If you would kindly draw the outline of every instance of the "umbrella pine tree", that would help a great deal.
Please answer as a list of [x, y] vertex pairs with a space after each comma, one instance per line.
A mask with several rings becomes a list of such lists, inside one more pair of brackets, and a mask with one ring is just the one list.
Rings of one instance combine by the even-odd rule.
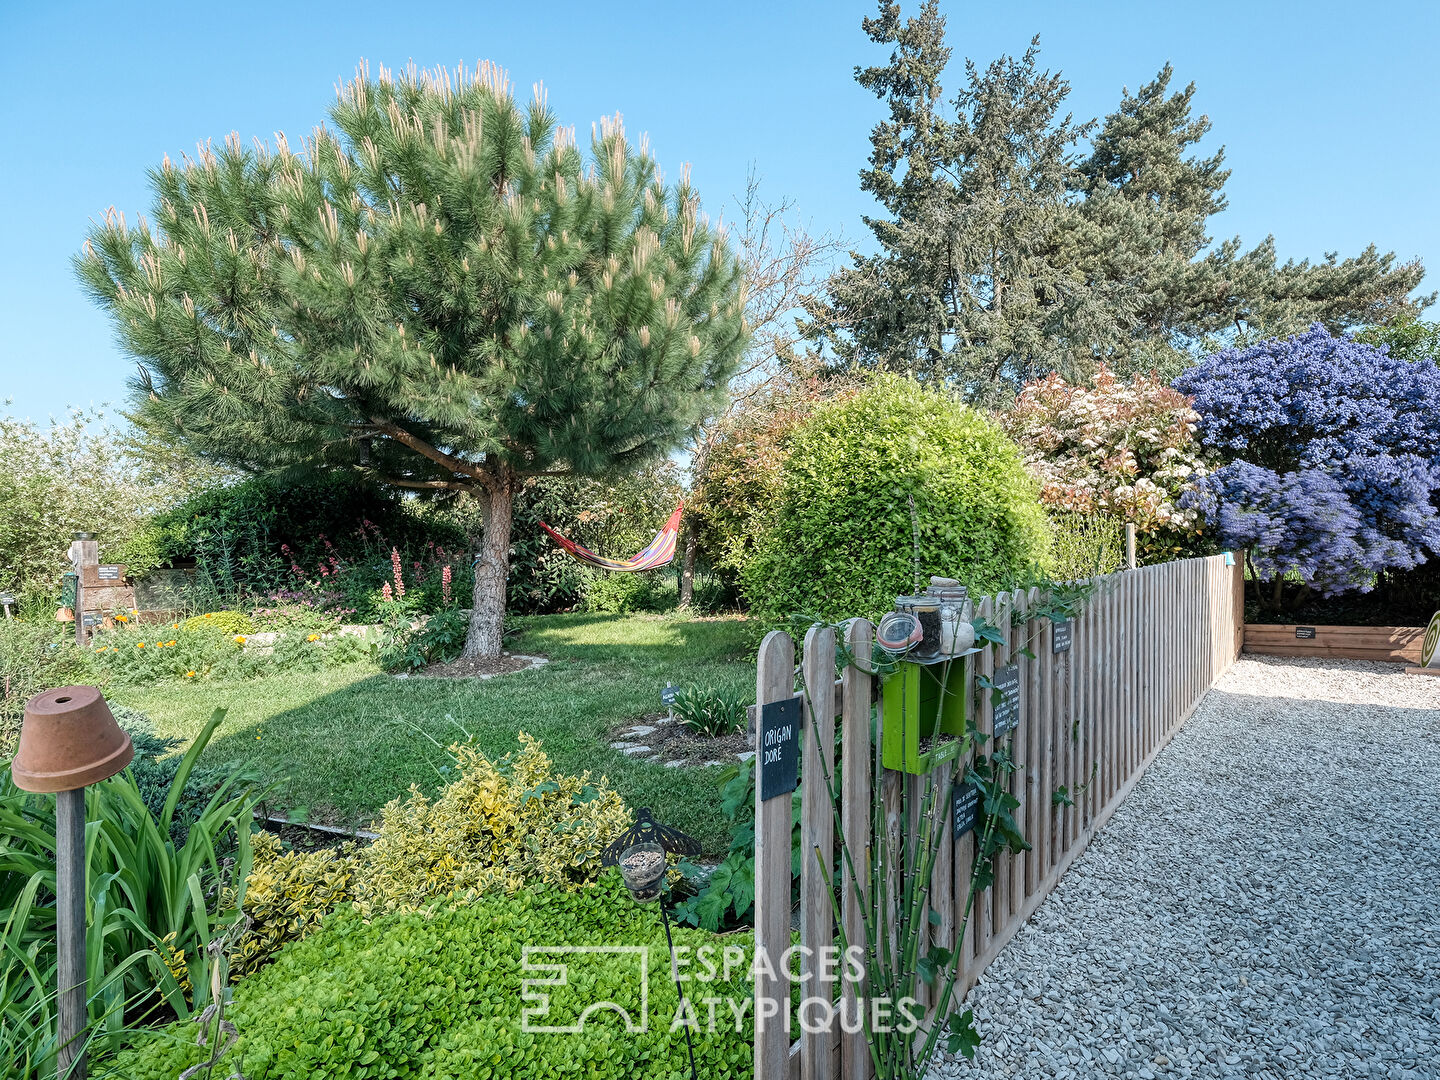
[[514, 495], [528, 477], [566, 473], [595, 475], [640, 464], [675, 449], [718, 403], [746, 342], [742, 267], [701, 213], [687, 176], [667, 187], [645, 145], [628, 142], [618, 117], [594, 127], [587, 157], [538, 92], [527, 108], [518, 105], [502, 72], [486, 63], [472, 71], [357, 72], [330, 111], [331, 127], [318, 127], [297, 151], [284, 139], [248, 148], [235, 136], [152, 171], [153, 216], [133, 227], [114, 211], [93, 228], [75, 265], [88, 291], [112, 316], [122, 347], [138, 360], [134, 414], [146, 428], [182, 439], [201, 456], [255, 471], [301, 468], [343, 470], [420, 494], [473, 494], [484, 510], [466, 656], [492, 657], [500, 653]]

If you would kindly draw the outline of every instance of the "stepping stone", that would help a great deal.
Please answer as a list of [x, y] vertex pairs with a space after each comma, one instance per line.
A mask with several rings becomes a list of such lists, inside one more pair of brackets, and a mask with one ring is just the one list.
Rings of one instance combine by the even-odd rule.
[[641, 754], [648, 754], [652, 752], [651, 747], [644, 745], [630, 745], [622, 748], [621, 752], [628, 756], [635, 756]]
[[720, 760], [708, 760], [704, 762], [702, 767], [717, 766], [724, 764], [724, 762]]
[[625, 734], [635, 736], [645, 736], [652, 733], [657, 729], [652, 725], [638, 725], [627, 730]]
[[751, 759], [755, 756], [755, 752], [751, 751], [735, 754], [735, 757], [739, 760], [743, 762], [749, 761]]
[[625, 750], [635, 745], [633, 743], [622, 741], [617, 741], [609, 744], [612, 749]]
[[680, 760], [672, 760], [664, 763], [666, 768], [675, 768], [680, 767], [685, 763]]

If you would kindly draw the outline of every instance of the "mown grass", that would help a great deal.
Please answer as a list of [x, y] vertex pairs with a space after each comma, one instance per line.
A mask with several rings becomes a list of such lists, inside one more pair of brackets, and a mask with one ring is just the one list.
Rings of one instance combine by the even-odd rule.
[[660, 819], [694, 835], [710, 852], [723, 852], [729, 840], [720, 815], [716, 779], [721, 769], [668, 768], [633, 760], [608, 747], [607, 731], [622, 721], [660, 711], [659, 694], [665, 684], [753, 689], [753, 633], [742, 619], [689, 620], [662, 616], [565, 615], [530, 618], [509, 646], [516, 651], [546, 654], [551, 662], [540, 669], [487, 680], [394, 678], [366, 665], [305, 674], [282, 674], [235, 683], [171, 684], [114, 689], [111, 698], [148, 714], [160, 734], [189, 740], [219, 705], [230, 710], [205, 755], [210, 764], [243, 764], [277, 785], [271, 804], [278, 812], [307, 813], [314, 819], [361, 825], [413, 783], [430, 792], [440, 783], [448, 758], [441, 747], [470, 735], [484, 752], [497, 757], [516, 749], [520, 730], [536, 736], [561, 770], [605, 775], [633, 807], [649, 806]]

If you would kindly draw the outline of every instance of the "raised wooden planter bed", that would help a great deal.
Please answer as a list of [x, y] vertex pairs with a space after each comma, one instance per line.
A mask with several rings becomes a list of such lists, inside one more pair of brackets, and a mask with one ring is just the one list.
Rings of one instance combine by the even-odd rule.
[[1419, 664], [1424, 628], [1408, 627], [1269, 625], [1247, 623], [1244, 628], [1243, 651], [1247, 653], [1293, 657], [1312, 656]]

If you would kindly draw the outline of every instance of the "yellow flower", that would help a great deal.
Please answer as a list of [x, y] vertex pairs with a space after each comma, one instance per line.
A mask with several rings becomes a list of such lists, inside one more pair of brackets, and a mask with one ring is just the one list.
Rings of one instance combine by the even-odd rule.
[[123, 624], [129, 621], [127, 616], [123, 615], [116, 615], [115, 620]]
[[95, 653], [103, 653], [107, 650], [103, 646], [95, 649]]
[[139, 642], [135, 645], [137, 649], [141, 649], [145, 648], [145, 642]]
[[178, 623], [172, 623], [172, 629], [176, 629], [180, 628]]
[[245, 635], [235, 635], [234, 639], [235, 643], [240, 645], [244, 645], [246, 641]]
[[213, 613], [207, 613], [203, 616], [207, 619], [209, 619], [213, 618]]
[[306, 640], [310, 642], [314, 642], [319, 640], [320, 635], [313, 633], [308, 635]]
[[177, 641], [173, 639], [166, 643], [168, 647], [173, 647], [177, 645]]
[[196, 672], [192, 670], [186, 672], [185, 675], [186, 678], [192, 678], [196, 676]]

